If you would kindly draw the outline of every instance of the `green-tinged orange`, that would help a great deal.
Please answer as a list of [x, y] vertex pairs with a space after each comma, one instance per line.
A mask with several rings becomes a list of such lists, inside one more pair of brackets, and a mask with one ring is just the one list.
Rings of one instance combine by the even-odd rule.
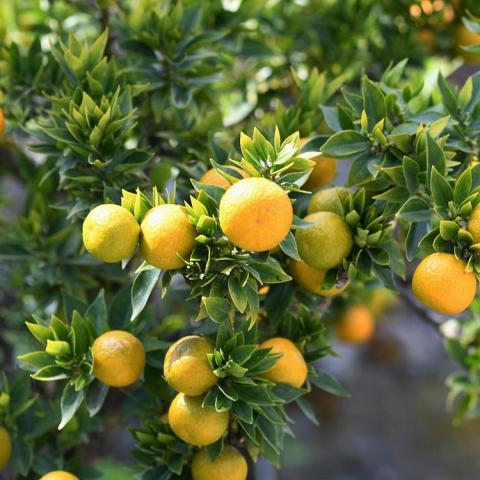
[[219, 440], [224, 435], [227, 430], [230, 416], [228, 411], [217, 412], [213, 407], [203, 407], [203, 397], [191, 397], [179, 392], [171, 404], [168, 413], [168, 418], [169, 424], [174, 433], [182, 440], [187, 443], [199, 447], [211, 444]]
[[202, 449], [195, 454], [193, 458], [191, 467], [193, 480], [246, 480], [248, 472], [248, 465], [243, 455], [238, 450], [231, 446], [225, 446], [220, 454], [212, 461], [206, 449]]
[[198, 396], [204, 394], [218, 382], [218, 378], [214, 374], [211, 366], [206, 355], [213, 353], [214, 350], [212, 346], [205, 338], [198, 336], [188, 336], [182, 338], [170, 346], [167, 352], [164, 363], [164, 375], [169, 384], [177, 391], [190, 396]]
[[477, 204], [472, 211], [468, 220], [467, 229], [474, 239], [474, 243], [480, 243], [480, 204]]
[[141, 252], [145, 260], [150, 264], [160, 269], [167, 270], [180, 268], [185, 265], [184, 260], [188, 260], [195, 245], [196, 232], [194, 227], [189, 222], [185, 208], [178, 205], [169, 204], [165, 204], [155, 207], [147, 212], [141, 223]]
[[125, 387], [133, 384], [138, 380], [142, 373], [145, 365], [146, 356], [144, 347], [141, 341], [133, 335], [128, 332], [119, 330], [112, 330], [98, 337], [94, 342], [92, 347], [93, 357], [93, 372], [96, 378], [105, 384], [114, 387]]
[[8, 431], [4, 427], [0, 427], [0, 471], [4, 469], [8, 463], [10, 459], [12, 451], [12, 444], [11, 437]]
[[321, 211], [328, 211], [336, 214], [342, 216], [343, 214], [342, 200], [344, 200], [348, 194], [348, 190], [338, 187], [321, 190], [312, 195], [308, 207], [308, 214], [315, 213]]
[[327, 297], [331, 297], [342, 293], [347, 287], [349, 283], [348, 281], [343, 283], [340, 287], [334, 286], [329, 289], [324, 289], [324, 283], [326, 274], [326, 270], [319, 270], [311, 267], [302, 260], [298, 261], [292, 260], [290, 263], [290, 269], [293, 277], [297, 284], [308, 291], [317, 295]]
[[299, 253], [301, 258], [310, 266], [319, 270], [329, 270], [340, 265], [344, 259], [348, 256], [353, 246], [353, 237], [350, 228], [340, 216], [334, 213], [322, 211], [307, 215], [304, 220], [312, 224], [308, 226], [301, 228], [296, 231], [296, 239]]
[[88, 214], [83, 224], [83, 242], [86, 249], [91, 255], [104, 262], [109, 263], [115, 263], [130, 258], [133, 254], [137, 246], [139, 238], [140, 228], [133, 215], [125, 208], [121, 206], [113, 204], [104, 204], [96, 207]]
[[270, 354], [279, 354], [283, 355], [277, 361], [273, 368], [267, 372], [263, 374], [264, 377], [276, 383], [285, 383], [297, 388], [301, 388], [307, 379], [308, 373], [308, 368], [304, 358], [300, 351], [292, 341], [286, 338], [276, 337], [267, 340], [260, 345], [260, 348], [271, 348]]

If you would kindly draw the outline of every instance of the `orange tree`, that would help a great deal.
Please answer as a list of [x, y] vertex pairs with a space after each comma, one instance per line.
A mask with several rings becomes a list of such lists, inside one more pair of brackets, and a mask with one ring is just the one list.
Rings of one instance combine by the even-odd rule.
[[[2, 222], [1, 257], [8, 261], [2, 273], [6, 286], [4, 350], [30, 374], [20, 374], [9, 366], [0, 383], [0, 468], [11, 468], [19, 478], [86, 479], [99, 476], [86, 461], [82, 445], [101, 435], [112, 415], [118, 415], [134, 437], [135, 472], [141, 479], [245, 479], [259, 456], [280, 467], [285, 435], [293, 433], [286, 406], [295, 402], [310, 420], [317, 422], [306, 396], [314, 387], [342, 397], [349, 394], [323, 369], [321, 359], [333, 353], [327, 327], [337, 322], [338, 337], [351, 342], [363, 342], [373, 333], [372, 315], [358, 304], [358, 292], [379, 284], [401, 292], [444, 335], [446, 348], [463, 369], [448, 380], [458, 419], [477, 412], [479, 316], [475, 298], [479, 265], [480, 226], [480, 75], [474, 75], [458, 90], [439, 75], [436, 91], [429, 95], [405, 73], [406, 59], [378, 72], [383, 59], [364, 58], [370, 77], [346, 66], [353, 54], [351, 49], [307, 51], [302, 60], [287, 40], [302, 32], [301, 43], [311, 44], [314, 27], [304, 28], [301, 6], [281, 10], [251, 2], [219, 8], [194, 2], [100, 2], [100, 9], [82, 17], [78, 3], [55, 2], [35, 13], [36, 27], [19, 42], [5, 42], [1, 64], [2, 113], [0, 128], [5, 175], [24, 185], [24, 205], [19, 218]], [[360, 3], [370, 14], [365, 30], [381, 32], [385, 27], [376, 14], [384, 7], [365, 1]], [[349, 162], [346, 188], [326, 187], [340, 161]], [[261, 44], [253, 19], [268, 33], [263, 59], [251, 52]], [[339, 21], [338, 10], [330, 6], [321, 19], [332, 32]], [[469, 308], [467, 315], [442, 322], [429, 311], [456, 315]], [[325, 62], [331, 78], [314, 67], [321, 57]], [[475, 17], [468, 17], [467, 27], [480, 31]], [[358, 5], [352, 1], [347, 13], [354, 19]], [[75, 34], [68, 30], [73, 18], [78, 22]], [[413, 260], [423, 259], [412, 276]], [[360, 28], [358, 36], [376, 42]], [[411, 282], [419, 304], [409, 296]]]

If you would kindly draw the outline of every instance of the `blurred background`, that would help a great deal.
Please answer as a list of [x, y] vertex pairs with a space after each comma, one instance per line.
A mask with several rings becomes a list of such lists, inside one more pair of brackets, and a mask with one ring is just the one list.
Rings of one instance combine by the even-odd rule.
[[[309, 396], [320, 425], [315, 427], [300, 411], [290, 410], [295, 438], [288, 438], [281, 474], [263, 461], [258, 464], [255, 474], [257, 480], [457, 480], [476, 478], [480, 469], [480, 424], [477, 419], [453, 426], [453, 417], [446, 407], [446, 377], [458, 369], [445, 351], [441, 338], [431, 321], [408, 301], [388, 293], [378, 307], [367, 305], [375, 319], [374, 335], [361, 345], [349, 345], [333, 340], [339, 357], [323, 360], [322, 369], [334, 375], [350, 393], [350, 398], [339, 398], [316, 390]], [[222, 100], [222, 120], [209, 120], [198, 132], [199, 144], [211, 128], [220, 129], [238, 125], [250, 114], [261, 116], [272, 112], [275, 97], [294, 98], [295, 90], [289, 68], [294, 66], [301, 74], [314, 67], [326, 72], [330, 78], [341, 76], [347, 84], [354, 84], [364, 70], [375, 79], [391, 63], [409, 56], [408, 81], [424, 82], [425, 95], [430, 94], [439, 71], [443, 72], [453, 84], [462, 85], [465, 79], [479, 69], [480, 58], [464, 52], [460, 46], [479, 42], [479, 37], [468, 33], [460, 20], [467, 10], [480, 16], [480, 0], [397, 0], [334, 0], [258, 1], [225, 0], [205, 3], [207, 22], [212, 29], [242, 29], [242, 46], [231, 45], [227, 35], [222, 54], [228, 73], [212, 87]], [[53, 269], [45, 275], [45, 257], [40, 246], [35, 246], [33, 256], [28, 265], [17, 262], [0, 264], [0, 358], [2, 370], [12, 371], [16, 366], [16, 356], [29, 349], [31, 344], [23, 326], [32, 313], [46, 312], [59, 306], [50, 304], [53, 293], [72, 278], [69, 273]], [[0, 0], [0, 43], [3, 47], [15, 42], [26, 48], [36, 34], [42, 35], [42, 46], [47, 49], [50, 38], [66, 36], [70, 30], [88, 39], [94, 35], [103, 19], [97, 13], [100, 1]], [[131, 461], [132, 436], [123, 428], [117, 428], [118, 418], [110, 416], [101, 438], [91, 424], [91, 439], [83, 438], [85, 455], [102, 460], [97, 463], [106, 479], [131, 480], [134, 476], [127, 466]], [[28, 192], [19, 182], [25, 163], [13, 156], [8, 140], [0, 145], [1, 235], [5, 233], [12, 220], [24, 215], [28, 204], [33, 209], [32, 193], [40, 179], [33, 175]], [[25, 150], [28, 141], [18, 125], [34, 118], [38, 105], [23, 105], [22, 95], [16, 92], [16, 109], [10, 112], [12, 137]], [[17, 65], [4, 47], [0, 54], [0, 102], [14, 90], [4, 75]], [[180, 294], [163, 308], [173, 326], [189, 313]], [[114, 17], [113, 21], [134, 26], [148, 1], [125, 1], [128, 18]], [[18, 72], [17, 87], [30, 80], [27, 61], [23, 56]], [[344, 183], [349, 164], [341, 163], [335, 182], [338, 186]], [[117, 280], [115, 270], [107, 270], [104, 277], [114, 284]], [[33, 234], [24, 221], [24, 237]], [[162, 182], [158, 167], [151, 176]], [[196, 153], [186, 152], [186, 158], [195, 160]], [[8, 472], [0, 476], [1, 480], [12, 480]]]

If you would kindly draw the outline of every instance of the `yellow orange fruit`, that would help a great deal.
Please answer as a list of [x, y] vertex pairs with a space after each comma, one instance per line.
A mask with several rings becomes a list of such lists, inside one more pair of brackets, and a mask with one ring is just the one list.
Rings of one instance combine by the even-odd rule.
[[268, 179], [257, 177], [253, 177], [241, 180], [231, 187], [223, 196], [220, 203], [219, 216], [221, 228], [230, 241], [238, 247], [248, 251], [260, 252], [273, 249], [286, 237], [291, 227], [293, 219], [293, 210], [291, 202], [286, 192], [276, 184]]
[[348, 286], [349, 282], [347, 282], [339, 288], [335, 286], [329, 289], [324, 289], [324, 284], [326, 272], [325, 270], [318, 270], [312, 267], [311, 267], [302, 260], [298, 261], [292, 260], [290, 263], [290, 268], [293, 278], [301, 287], [314, 294], [326, 297], [331, 297], [342, 293]]
[[382, 315], [397, 302], [398, 297], [397, 293], [393, 291], [386, 288], [375, 288], [371, 293], [370, 297], [368, 300], [367, 305], [370, 310], [374, 316], [380, 316]]
[[301, 228], [296, 231], [296, 239], [299, 253], [301, 258], [310, 266], [320, 270], [327, 270], [339, 266], [342, 262], [349, 254], [353, 246], [353, 237], [350, 228], [340, 216], [331, 212], [317, 212], [312, 214], [307, 215], [304, 220], [312, 224], [308, 226]]
[[467, 229], [473, 237], [475, 243], [480, 243], [480, 203], [474, 207], [471, 213], [467, 225]]
[[83, 224], [83, 242], [85, 247], [88, 252], [101, 261], [108, 263], [115, 263], [129, 258], [134, 252], [139, 240], [140, 227], [132, 214], [125, 208], [121, 206], [112, 204], [104, 204], [96, 207], [87, 215]]
[[145, 364], [145, 350], [141, 341], [133, 335], [128, 332], [120, 330], [113, 330], [100, 335], [94, 342], [92, 347], [93, 357], [93, 372], [96, 378], [105, 384], [114, 387], [126, 387], [136, 382], [142, 374]]
[[193, 480], [246, 480], [248, 472], [248, 465], [243, 455], [238, 450], [231, 446], [225, 446], [222, 451], [215, 460], [211, 460], [207, 450], [203, 449], [197, 452], [193, 457], [191, 467]]
[[179, 205], [167, 204], [155, 207], [147, 212], [141, 223], [141, 231], [142, 235], [141, 244], [141, 252], [145, 260], [150, 264], [158, 268], [166, 270], [181, 268], [184, 264], [184, 260], [188, 260], [196, 242], [195, 241], [196, 234], [195, 229], [188, 220], [186, 210]]
[[348, 194], [347, 189], [335, 187], [317, 191], [311, 198], [308, 207], [308, 214], [315, 213], [321, 211], [328, 211], [336, 214], [342, 216], [343, 214], [342, 200], [344, 200]]
[[218, 382], [218, 378], [216, 377], [208, 360], [207, 355], [214, 352], [214, 350], [210, 343], [204, 338], [199, 336], [188, 336], [182, 338], [170, 346], [167, 352], [164, 363], [164, 375], [169, 384], [177, 391], [190, 396], [198, 396], [204, 394]]
[[168, 416], [169, 425], [175, 434], [186, 443], [197, 446], [206, 446], [219, 440], [225, 433], [228, 427], [229, 419], [229, 412], [217, 412], [213, 407], [202, 407], [203, 397], [191, 397], [179, 392], [169, 407]]
[[4, 134], [5, 130], [5, 120], [4, 113], [2, 109], [0, 109], [0, 140], [1, 140]]
[[12, 444], [10, 435], [8, 431], [4, 427], [0, 427], [0, 470], [4, 469], [8, 463], [10, 459], [12, 451]]
[[455, 40], [456, 41], [457, 53], [468, 63], [472, 64], [476, 64], [480, 63], [480, 55], [465, 51], [462, 47], [476, 45], [480, 44], [480, 34], [470, 31], [466, 26], [462, 24], [457, 28]]
[[375, 322], [371, 311], [364, 305], [353, 305], [346, 310], [340, 318], [337, 325], [337, 335], [343, 342], [355, 344], [364, 343], [372, 337], [375, 329]]
[[306, 183], [302, 187], [303, 189], [310, 190], [315, 190], [321, 188], [331, 182], [336, 175], [337, 167], [336, 159], [325, 155], [318, 155], [313, 157], [309, 157], [310, 160], [315, 161], [315, 164], [311, 173]]
[[[219, 186], [228, 189], [231, 187], [231, 183], [228, 180], [218, 173], [216, 169], [212, 168], [205, 172], [199, 181], [206, 184], [211, 185]], [[236, 166], [228, 166], [234, 169], [240, 173], [243, 178], [247, 178], [251, 176], [245, 171]]]
[[308, 368], [304, 358], [300, 351], [292, 341], [286, 338], [278, 337], [274, 337], [263, 342], [259, 348], [271, 348], [270, 354], [282, 354], [272, 369], [262, 375], [275, 383], [285, 383], [297, 388], [302, 387], [306, 380], [308, 375]]
[[65, 471], [53, 471], [43, 476], [42, 476], [40, 480], [80, 480], [75, 476]]
[[465, 310], [472, 302], [476, 293], [477, 284], [475, 275], [471, 272], [466, 272], [466, 264], [463, 260], [456, 258], [453, 254], [437, 252], [429, 255], [422, 260], [415, 270], [412, 281], [412, 289], [417, 298], [425, 305], [433, 310], [445, 314], [455, 315]]

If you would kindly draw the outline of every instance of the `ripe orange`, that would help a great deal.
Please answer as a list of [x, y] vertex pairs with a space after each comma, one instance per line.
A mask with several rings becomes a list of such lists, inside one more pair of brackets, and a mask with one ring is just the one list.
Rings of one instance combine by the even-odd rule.
[[203, 395], [219, 381], [213, 372], [211, 365], [208, 361], [207, 354], [213, 353], [214, 349], [205, 338], [198, 336], [188, 336], [182, 338], [170, 346], [167, 352], [164, 363], [164, 375], [169, 384], [177, 391], [190, 396], [196, 396]]
[[477, 284], [475, 274], [470, 272], [465, 272], [466, 266], [465, 262], [448, 253], [433, 253], [424, 258], [417, 267], [414, 273], [412, 281], [412, 288], [414, 293], [419, 300], [428, 307], [440, 313], [454, 315], [459, 313], [466, 309], [472, 302], [476, 293]]
[[168, 420], [171, 428], [178, 437], [189, 444], [197, 446], [206, 446], [219, 440], [227, 430], [230, 416], [228, 412], [217, 412], [214, 408], [202, 406], [203, 401], [203, 397], [191, 397], [179, 392], [171, 404], [168, 413]]
[[141, 223], [141, 231], [142, 235], [141, 244], [141, 251], [144, 258], [148, 263], [158, 268], [166, 270], [181, 268], [184, 264], [184, 259], [188, 260], [195, 245], [195, 241], [196, 233], [194, 228], [188, 220], [187, 214], [184, 208], [178, 205], [169, 204], [166, 204], [155, 207], [147, 212]]
[[322, 154], [318, 154], [314, 156], [307, 156], [303, 154], [307, 158], [315, 162], [313, 169], [306, 183], [301, 187], [304, 189], [313, 191], [321, 188], [331, 182], [336, 175], [337, 167], [336, 159]]
[[222, 451], [215, 460], [211, 460], [207, 450], [203, 449], [196, 453], [193, 458], [191, 467], [193, 480], [246, 480], [248, 472], [248, 466], [244, 457], [233, 446], [225, 446]]
[[140, 228], [133, 215], [125, 208], [121, 206], [113, 204], [105, 204], [95, 207], [87, 216], [83, 224], [83, 242], [87, 251], [101, 261], [109, 263], [114, 263], [127, 259], [133, 254], [138, 243]]
[[134, 336], [128, 332], [119, 330], [112, 330], [98, 337], [94, 342], [92, 347], [93, 357], [93, 372], [96, 378], [105, 384], [114, 387], [126, 387], [136, 382], [142, 373], [145, 365], [145, 352], [143, 344]]
[[460, 47], [476, 45], [480, 43], [480, 34], [469, 31], [466, 26], [462, 24], [458, 28], [456, 32], [455, 43], [456, 41], [457, 52], [466, 62], [475, 65], [480, 63], [480, 55], [468, 52], [464, 50]]
[[75, 476], [65, 471], [53, 471], [43, 476], [42, 476], [40, 480], [80, 480]]
[[349, 281], [339, 288], [335, 286], [327, 290], [323, 288], [326, 272], [325, 270], [318, 270], [306, 264], [303, 260], [299, 261], [292, 260], [290, 263], [290, 267], [293, 278], [299, 285], [308, 291], [315, 294], [326, 297], [331, 297], [341, 293], [348, 287]]
[[4, 469], [9, 461], [11, 456], [12, 450], [12, 444], [10, 435], [8, 431], [4, 427], [0, 427], [0, 470]]
[[353, 237], [350, 228], [340, 216], [331, 212], [317, 212], [306, 216], [304, 220], [312, 224], [307, 227], [296, 230], [296, 239], [299, 253], [302, 259], [310, 266], [320, 270], [327, 270], [339, 266], [342, 262], [349, 254], [353, 246]]
[[5, 119], [4, 114], [2, 109], [0, 109], [0, 140], [1, 140], [4, 134], [5, 128]]
[[253, 177], [241, 180], [231, 187], [223, 196], [220, 203], [219, 216], [221, 228], [230, 241], [238, 247], [248, 251], [260, 252], [270, 250], [277, 246], [288, 234], [293, 220], [293, 210], [291, 202], [286, 192], [276, 184], [268, 179], [257, 177]]
[[260, 348], [271, 348], [271, 354], [282, 354], [283, 356], [278, 359], [274, 367], [262, 375], [266, 378], [276, 383], [285, 383], [297, 388], [302, 387], [306, 380], [308, 375], [308, 368], [301, 352], [291, 340], [280, 337], [276, 337], [267, 340], [260, 345]]
[[[205, 172], [199, 181], [206, 184], [219, 186], [228, 189], [231, 187], [231, 183], [228, 180], [218, 173], [216, 169], [212, 168]], [[243, 178], [247, 178], [251, 176], [245, 171], [236, 166], [229, 166], [239, 172]]]
[[472, 211], [468, 220], [467, 229], [473, 237], [475, 243], [480, 243], [480, 205], [478, 203]]
[[343, 342], [348, 343], [357, 344], [365, 342], [371, 338], [375, 329], [375, 322], [371, 311], [364, 305], [355, 305], [349, 307], [342, 315], [337, 325], [337, 335]]

